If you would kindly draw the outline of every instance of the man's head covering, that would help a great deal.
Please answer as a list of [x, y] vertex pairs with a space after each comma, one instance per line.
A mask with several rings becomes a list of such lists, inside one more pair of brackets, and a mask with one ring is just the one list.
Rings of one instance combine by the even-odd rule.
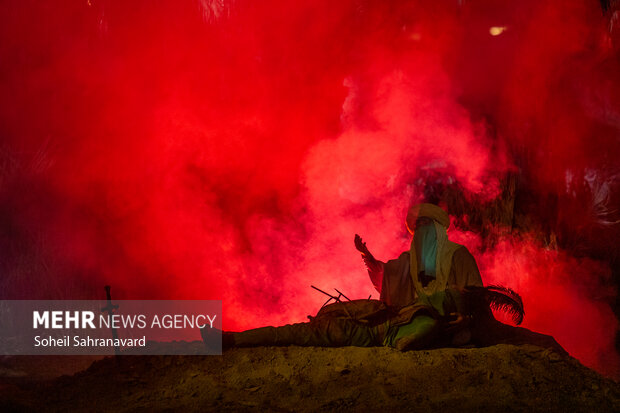
[[450, 223], [449, 217], [446, 211], [435, 205], [427, 203], [423, 203], [412, 206], [407, 214], [406, 223], [410, 233], [412, 233], [416, 222], [419, 217], [426, 217], [432, 219], [447, 229]]

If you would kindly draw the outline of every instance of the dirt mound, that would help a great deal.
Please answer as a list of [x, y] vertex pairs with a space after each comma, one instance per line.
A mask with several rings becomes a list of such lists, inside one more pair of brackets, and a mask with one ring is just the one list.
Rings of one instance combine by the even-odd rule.
[[178, 411], [251, 410], [274, 411], [361, 410], [462, 412], [466, 411], [561, 412], [573, 411], [602, 412], [620, 411], [620, 385], [583, 366], [576, 359], [534, 346], [497, 345], [485, 348], [463, 349], [442, 349], [402, 353], [388, 348], [336, 348], [268, 347], [229, 350], [222, 356], [124, 356], [117, 359], [109, 357], [95, 362], [87, 369], [74, 375], [33, 382], [17, 382], [8, 377], [3, 378], [1, 410], [86, 411]]

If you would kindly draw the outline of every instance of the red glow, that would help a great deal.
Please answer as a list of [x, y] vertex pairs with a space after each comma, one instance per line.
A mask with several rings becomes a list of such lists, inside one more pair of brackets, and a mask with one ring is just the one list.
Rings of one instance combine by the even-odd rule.
[[[308, 286], [336, 287], [352, 298], [376, 295], [353, 246], [353, 234], [360, 233], [378, 259], [390, 259], [409, 247], [404, 220], [407, 208], [422, 197], [420, 181], [438, 174], [459, 184], [466, 202], [483, 205], [500, 195], [500, 181], [509, 173], [516, 173], [535, 200], [555, 199], [557, 210], [534, 201], [522, 209], [538, 217], [563, 240], [581, 237], [603, 258], [586, 258], [574, 251], [544, 249], [535, 234], [502, 236], [494, 246], [472, 232], [454, 232], [478, 257], [485, 282], [506, 284], [522, 294], [526, 307], [525, 326], [552, 335], [581, 361], [609, 374], [620, 375], [613, 340], [618, 324], [610, 307], [613, 297], [609, 252], [617, 244], [618, 224], [601, 222], [601, 208], [618, 197], [617, 158], [620, 153], [618, 54], [609, 38], [598, 2], [524, 1], [411, 2], [309, 1], [188, 1], [130, 2], [94, 0], [68, 3], [15, 0], [0, 15], [1, 107], [0, 237], [3, 253], [1, 294], [8, 298], [100, 298], [103, 284], [110, 283], [119, 298], [199, 298], [224, 300], [224, 328], [237, 329], [302, 320], [325, 300]], [[492, 36], [491, 27], [506, 28]]]
[[[582, 363], [611, 375], [617, 375], [620, 361], [614, 349], [615, 333], [618, 327], [618, 322], [608, 304], [617, 292], [610, 284], [611, 278], [609, 266], [605, 263], [586, 258], [578, 259], [563, 252], [543, 247], [533, 239], [527, 237], [523, 239], [503, 239], [494, 249], [478, 255], [478, 262], [486, 284], [499, 284], [509, 286], [522, 295], [526, 312], [523, 327], [551, 335], [572, 355], [579, 358]], [[504, 322], [510, 323], [507, 317]]]

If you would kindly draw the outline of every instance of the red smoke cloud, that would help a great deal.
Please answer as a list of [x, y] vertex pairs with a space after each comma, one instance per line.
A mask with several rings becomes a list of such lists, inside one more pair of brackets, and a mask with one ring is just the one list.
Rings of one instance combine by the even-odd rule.
[[[609, 304], [615, 296], [616, 289], [612, 282], [610, 269], [607, 263], [588, 258], [576, 258], [565, 251], [541, 245], [533, 233], [515, 237], [506, 236], [490, 250], [481, 251], [481, 239], [472, 233], [452, 231], [450, 237], [470, 247], [476, 256], [485, 284], [498, 284], [511, 287], [522, 296], [526, 313], [522, 327], [552, 335], [572, 355], [579, 358], [581, 362], [607, 374], [617, 376], [620, 361], [614, 347], [615, 334], [618, 328], [618, 321]], [[500, 313], [495, 316], [502, 321], [510, 324], [510, 317]]]
[[91, 0], [78, 3], [11, 2], [1, 14], [0, 131], [3, 138], [0, 194], [3, 279], [0, 292], [6, 298], [96, 298], [108, 282], [117, 298], [185, 298], [222, 299], [227, 330], [298, 321], [315, 312], [325, 299], [310, 287], [338, 288], [350, 297], [376, 296], [351, 240], [359, 232], [379, 259], [390, 259], [409, 247], [403, 219], [410, 204], [428, 198], [429, 188], [457, 185], [470, 210], [491, 205], [502, 192], [501, 182], [509, 175], [518, 176], [514, 229], [494, 222], [464, 222], [450, 235], [464, 242], [478, 258], [485, 282], [506, 284], [521, 292], [526, 306], [525, 326], [552, 335], [584, 364], [618, 375], [618, 360], [612, 344], [618, 326], [610, 306], [614, 294], [611, 274], [619, 228], [612, 206], [618, 196], [619, 113], [618, 53], [597, 1], [455, 2], [247, 2], [124, 2]]
[[536, 331], [543, 331], [554, 336], [570, 354], [577, 356], [586, 365], [595, 366], [609, 374], [618, 374], [614, 370], [620, 362], [613, 346], [618, 324], [617, 320], [608, 304], [615, 294], [615, 289], [610, 286], [611, 273], [607, 264], [590, 259], [578, 259], [569, 255], [565, 252], [543, 248], [533, 240], [504, 240], [490, 253], [483, 254], [478, 261], [487, 283], [509, 285], [523, 296], [527, 314], [523, 326]]

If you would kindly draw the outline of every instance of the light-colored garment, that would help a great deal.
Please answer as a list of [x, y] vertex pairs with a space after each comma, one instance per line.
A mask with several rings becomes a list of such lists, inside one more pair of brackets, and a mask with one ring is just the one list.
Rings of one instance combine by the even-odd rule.
[[[405, 306], [415, 301], [417, 297], [414, 280], [410, 270], [411, 263], [410, 252], [406, 251], [397, 258], [381, 264], [380, 271], [368, 272], [375, 287], [380, 294], [380, 300], [389, 305], [398, 306]], [[446, 285], [461, 288], [468, 286], [482, 286], [482, 280], [475, 259], [463, 245], [451, 243], [457, 245], [451, 256], [444, 255], [444, 260], [450, 260], [451, 265], [442, 265], [443, 271], [447, 270]], [[438, 289], [440, 284], [435, 280], [430, 283], [425, 290], [427, 295], [431, 294], [431, 289]], [[420, 281], [416, 278], [416, 284]]]
[[[427, 296], [444, 290], [449, 287], [482, 286], [482, 280], [475, 259], [464, 246], [448, 240], [447, 231], [450, 222], [448, 214], [441, 208], [432, 204], [418, 204], [409, 209], [406, 221], [408, 229], [413, 233], [417, 219], [421, 217], [431, 218], [435, 231], [436, 247], [431, 250], [425, 250], [425, 235], [414, 237], [409, 251], [403, 253], [396, 259], [386, 262], [376, 261], [376, 265], [369, 267], [369, 274], [374, 286], [380, 294], [380, 300], [391, 306], [407, 306], [423, 295]], [[431, 255], [435, 255], [435, 265], [426, 265], [420, 269], [418, 261], [418, 256], [424, 256], [426, 260]], [[420, 280], [419, 275], [421, 269], [434, 279], [424, 286]], [[418, 230], [425, 234], [428, 230], [423, 227]], [[416, 254], [416, 240], [418, 245]]]

